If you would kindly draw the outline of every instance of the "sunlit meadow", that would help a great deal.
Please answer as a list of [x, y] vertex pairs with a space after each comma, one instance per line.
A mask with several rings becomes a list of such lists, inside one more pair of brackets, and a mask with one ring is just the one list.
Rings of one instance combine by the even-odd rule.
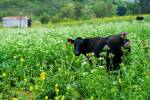
[[[82, 99], [91, 100], [149, 100], [150, 98], [150, 21], [143, 21], [139, 22], [132, 20], [127, 22], [126, 21], [118, 22], [112, 22], [100, 24], [97, 22], [96, 24], [92, 23], [91, 24], [87, 23], [81, 25], [63, 26], [56, 27], [50, 28], [43, 28], [13, 29], [0, 29], [0, 77], [1, 81], [0, 83], [1, 87], [0, 92], [0, 99], [21, 100], [39, 100], [37, 99], [44, 100], [54, 99], [57, 100], [80, 100]], [[121, 68], [123, 73], [122, 77], [117, 77], [112, 74], [108, 74], [106, 71], [105, 66], [95, 64], [99, 59], [94, 58], [91, 53], [92, 63], [93, 61], [92, 67], [87, 61], [86, 63], [83, 55], [78, 57], [74, 56], [73, 51], [73, 47], [67, 43], [67, 38], [85, 37], [103, 36], [107, 36], [113, 34], [117, 34], [121, 32], [128, 32], [128, 37], [131, 42], [131, 47], [132, 51], [127, 59], [125, 59], [129, 62], [125, 65], [122, 61]]]

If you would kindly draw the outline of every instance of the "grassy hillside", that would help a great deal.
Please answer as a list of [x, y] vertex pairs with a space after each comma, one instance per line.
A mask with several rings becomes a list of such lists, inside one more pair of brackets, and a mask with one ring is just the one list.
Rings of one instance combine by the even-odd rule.
[[[150, 25], [149, 21], [140, 22], [134, 21], [127, 21], [112, 22], [100, 24], [96, 21], [94, 22], [82, 22], [85, 24], [78, 24], [70, 26], [62, 26], [50, 28], [42, 28], [20, 29], [0, 29], [0, 68], [1, 77], [0, 75], [2, 89], [1, 87], [0, 99], [26, 99], [24, 100], [33, 99], [48, 99], [52, 98], [58, 100], [58, 99], [67, 100], [71, 99], [76, 100], [84, 99], [91, 100], [99, 99], [106, 100], [119, 99], [126, 100], [150, 100], [150, 65], [149, 61], [150, 57], [150, 33]], [[78, 57], [74, 56], [73, 51], [73, 47], [67, 44], [67, 38], [75, 38], [78, 36], [85, 37], [102, 36], [106, 36], [112, 34], [120, 33], [121, 32], [128, 32], [128, 37], [131, 41], [131, 45], [132, 51], [128, 59], [124, 59], [121, 65], [121, 69], [123, 72], [123, 77], [121, 78], [118, 76], [117, 78], [113, 75], [107, 73], [104, 66], [94, 64], [99, 59], [95, 59], [91, 53], [93, 65], [91, 66], [84, 60], [84, 56], [82, 55]], [[128, 61], [128, 64], [124, 65], [124, 61]]]

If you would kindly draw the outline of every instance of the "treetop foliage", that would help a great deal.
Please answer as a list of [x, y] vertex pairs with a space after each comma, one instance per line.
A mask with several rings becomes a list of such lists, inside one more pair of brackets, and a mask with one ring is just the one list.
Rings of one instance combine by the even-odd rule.
[[121, 16], [129, 14], [136, 15], [134, 14], [150, 13], [150, 8], [149, 10], [150, 4], [149, 0], [18, 0], [0, 0], [0, 18], [7, 16], [19, 15], [20, 11], [21, 13], [22, 11], [23, 15], [26, 15], [34, 19], [35, 20], [39, 20], [44, 12], [45, 13], [50, 17], [52, 21], [60, 21], [66, 19], [75, 19], [73, 20], [88, 19], [98, 17], [98, 18], [102, 17], [118, 15]]

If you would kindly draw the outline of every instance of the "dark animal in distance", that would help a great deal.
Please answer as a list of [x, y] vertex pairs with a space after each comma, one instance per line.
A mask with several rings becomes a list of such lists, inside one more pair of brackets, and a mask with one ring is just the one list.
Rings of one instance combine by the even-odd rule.
[[137, 15], [136, 20], [144, 20], [144, 17], [140, 16], [138, 16]]
[[[74, 40], [70, 39], [68, 39], [68, 41], [70, 44], [74, 44], [74, 53], [76, 56], [80, 56], [78, 55], [82, 54], [86, 56], [87, 53], [91, 53], [93, 52], [96, 57], [99, 58], [100, 56], [100, 54], [103, 50], [105, 46], [107, 46], [110, 48], [107, 50], [106, 57], [106, 61], [107, 71], [119, 70], [119, 65], [121, 62], [121, 58], [123, 55], [122, 47], [124, 47], [129, 51], [131, 50], [129, 46], [129, 40], [125, 38], [123, 38], [121, 34], [116, 34], [118, 35], [113, 35], [105, 37], [101, 37], [85, 38], [78, 37]], [[114, 55], [112, 59], [110, 59], [109, 54], [113, 54]], [[125, 44], [127, 44], [127, 47], [125, 47]], [[113, 62], [112, 63], [112, 64], [109, 63]]]

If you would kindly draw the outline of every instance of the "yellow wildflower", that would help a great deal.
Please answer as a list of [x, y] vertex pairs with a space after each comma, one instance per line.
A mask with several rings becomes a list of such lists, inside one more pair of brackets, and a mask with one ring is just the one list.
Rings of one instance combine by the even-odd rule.
[[48, 100], [48, 96], [45, 96], [45, 100]]
[[43, 71], [40, 75], [40, 78], [43, 82], [46, 78], [46, 73]]
[[65, 100], [65, 96], [63, 95], [61, 99], [61, 100]]
[[6, 75], [6, 73], [3, 73], [2, 76], [5, 77]]
[[94, 97], [92, 96], [91, 95], [90, 100], [94, 100]]
[[25, 61], [23, 57], [21, 57], [20, 60], [21, 64], [22, 63]]
[[17, 97], [13, 97], [12, 100], [18, 100], [18, 98]]
[[57, 89], [59, 88], [55, 89], [57, 95], [59, 93], [59, 89]]
[[55, 84], [55, 88], [58, 88], [58, 84]]
[[55, 91], [58, 96], [59, 91], [58, 84], [55, 84]]

